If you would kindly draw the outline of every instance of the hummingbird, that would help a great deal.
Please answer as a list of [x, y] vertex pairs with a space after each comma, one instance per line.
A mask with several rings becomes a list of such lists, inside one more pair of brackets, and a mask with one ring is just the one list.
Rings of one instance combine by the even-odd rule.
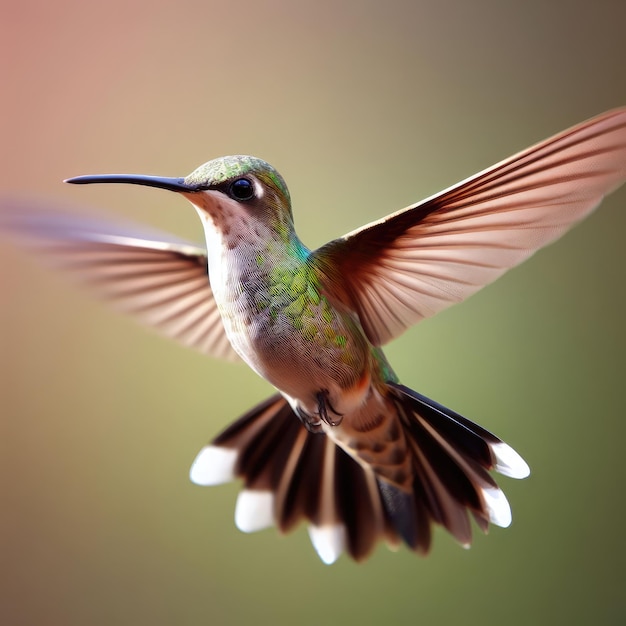
[[301, 241], [295, 229], [290, 194], [283, 178], [267, 161], [239, 154], [210, 160], [183, 178], [123, 174], [89, 175], [67, 179], [71, 184], [128, 183], [172, 191], [191, 202], [202, 224], [207, 245], [200, 246], [163, 235], [123, 229], [115, 224], [28, 210], [15, 211], [8, 226], [45, 243], [44, 250], [114, 304], [168, 336], [213, 357], [243, 361], [277, 390], [202, 448], [191, 466], [190, 479], [198, 485], [216, 485], [240, 478], [244, 485], [236, 501], [235, 524], [246, 533], [274, 525], [283, 533], [305, 520], [313, 546], [324, 563], [331, 564], [344, 552], [359, 562], [369, 555], [380, 539], [394, 549], [402, 543], [422, 555], [430, 549], [432, 525], [442, 525], [463, 546], [471, 545], [472, 521], [485, 533], [491, 523], [506, 528], [511, 522], [511, 507], [490, 471], [521, 480], [530, 474], [528, 465], [512, 447], [471, 420], [400, 383], [381, 347], [418, 322], [470, 296], [559, 236], [598, 206], [602, 198], [626, 181], [626, 107], [602, 114], [534, 146], [443, 191], [312, 250]]

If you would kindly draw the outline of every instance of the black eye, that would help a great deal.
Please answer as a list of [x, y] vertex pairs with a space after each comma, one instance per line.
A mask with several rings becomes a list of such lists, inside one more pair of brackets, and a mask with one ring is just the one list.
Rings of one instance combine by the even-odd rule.
[[248, 178], [240, 178], [231, 183], [229, 191], [232, 198], [239, 201], [246, 201], [252, 199], [255, 195], [255, 191], [253, 183]]

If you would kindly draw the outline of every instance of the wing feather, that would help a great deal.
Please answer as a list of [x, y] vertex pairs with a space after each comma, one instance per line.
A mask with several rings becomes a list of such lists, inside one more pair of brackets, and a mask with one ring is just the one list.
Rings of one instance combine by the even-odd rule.
[[558, 237], [593, 210], [605, 196], [626, 180], [626, 107], [601, 115], [534, 146], [428, 199], [333, 241], [314, 252], [312, 258], [333, 281], [342, 286], [333, 290], [338, 298], [357, 311], [369, 339], [376, 345], [384, 344], [414, 324], [471, 295]]
[[12, 203], [0, 213], [0, 228], [15, 233], [24, 241], [35, 246], [54, 264], [74, 276], [91, 291], [109, 301], [119, 310], [130, 315], [168, 337], [211, 356], [232, 360], [238, 358], [226, 336], [219, 312], [209, 283], [206, 249], [155, 231], [139, 230], [133, 226], [79, 216], [41, 210], [31, 205]]

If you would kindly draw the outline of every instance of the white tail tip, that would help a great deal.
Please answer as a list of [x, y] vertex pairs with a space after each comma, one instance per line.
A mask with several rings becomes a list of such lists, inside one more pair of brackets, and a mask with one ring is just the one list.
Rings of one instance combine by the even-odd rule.
[[249, 533], [264, 529], [274, 524], [273, 507], [274, 500], [272, 492], [267, 491], [242, 490], [239, 495], [237, 500], [235, 512], [235, 525], [243, 532]]
[[528, 477], [530, 474], [530, 469], [528, 465], [520, 455], [515, 450], [505, 443], [501, 442], [490, 445], [491, 450], [496, 458], [496, 464], [494, 469], [501, 474], [512, 478], [521, 479]]
[[505, 528], [511, 524], [512, 520], [512, 516], [510, 506], [503, 492], [497, 488], [483, 488], [482, 493], [489, 515], [489, 520], [496, 525]]
[[309, 535], [314, 548], [323, 562], [329, 565], [335, 562], [344, 550], [345, 542], [345, 527], [339, 524], [318, 526], [310, 525], [308, 529]]
[[201, 449], [194, 461], [190, 470], [190, 480], [194, 483], [203, 486], [211, 486], [229, 482], [235, 478], [234, 469], [238, 454], [236, 450], [227, 448], [208, 445]]

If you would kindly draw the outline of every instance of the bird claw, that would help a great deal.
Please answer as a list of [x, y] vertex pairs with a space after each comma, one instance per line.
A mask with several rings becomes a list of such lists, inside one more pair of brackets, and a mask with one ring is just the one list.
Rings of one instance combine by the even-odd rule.
[[309, 432], [314, 434], [322, 432], [321, 421], [310, 415], [300, 408], [298, 408], [295, 412], [297, 416], [305, 427]]
[[[317, 392], [316, 397], [318, 404], [318, 411], [316, 415], [312, 415], [308, 413], [301, 408], [295, 410], [297, 416], [309, 432], [314, 433], [318, 433], [322, 431], [321, 421], [332, 427], [340, 426], [344, 416], [336, 411], [329, 400], [329, 392], [326, 388]], [[337, 420], [329, 416], [329, 412], [337, 416]]]
[[[325, 389], [319, 391], [316, 395], [318, 403], [318, 414], [324, 422], [333, 427], [340, 425], [343, 419], [343, 415], [336, 411], [330, 402], [329, 397], [329, 391]], [[333, 419], [328, 416], [328, 408], [335, 415], [339, 419]]]

